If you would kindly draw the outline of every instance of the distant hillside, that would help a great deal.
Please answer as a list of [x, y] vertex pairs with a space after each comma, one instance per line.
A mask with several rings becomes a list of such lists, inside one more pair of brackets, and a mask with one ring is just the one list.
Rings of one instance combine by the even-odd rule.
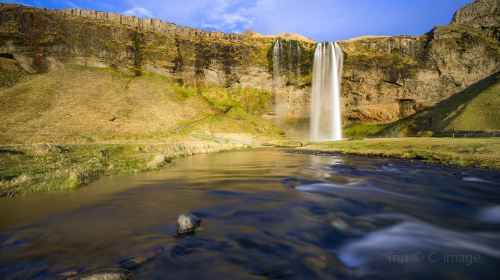
[[500, 131], [500, 73], [496, 74], [469, 87], [465, 90], [443, 101], [428, 109], [396, 122], [386, 128], [381, 134], [399, 135], [403, 136], [420, 134], [426, 131], [438, 132], [467, 131]]
[[[44, 74], [32, 75], [24, 75], [16, 70], [16, 64], [4, 58], [0, 58], [2, 73], [9, 74], [0, 76], [0, 144], [35, 142], [59, 143], [64, 142], [82, 142], [126, 140], [163, 139], [172, 136], [195, 132], [200, 133], [247, 133], [255, 135], [277, 135], [280, 131], [269, 121], [259, 117], [271, 102], [273, 93], [263, 90], [235, 88], [207, 87], [192, 88], [180, 85], [168, 78], [155, 74], [145, 73], [140, 77], [135, 77], [111, 68], [101, 69], [79, 66], [70, 66]], [[18, 81], [12, 86], [13, 79]]]

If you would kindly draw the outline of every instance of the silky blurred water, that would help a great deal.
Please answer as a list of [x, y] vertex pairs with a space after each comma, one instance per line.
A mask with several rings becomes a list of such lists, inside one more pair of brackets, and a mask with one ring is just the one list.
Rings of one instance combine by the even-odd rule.
[[[100, 269], [120, 267], [129, 257], [156, 249], [158, 253], [155, 258], [130, 269], [132, 279], [252, 279], [256, 278], [333, 279], [497, 279], [500, 262], [500, 171], [469, 170], [395, 160], [293, 153], [280, 150], [246, 150], [194, 156], [178, 160], [171, 166], [159, 171], [104, 178], [76, 192], [34, 195], [0, 201], [0, 279], [33, 279], [56, 278], [69, 271], [81, 275]], [[194, 235], [176, 239], [175, 228], [178, 214], [191, 212], [202, 218], [202, 228]]]

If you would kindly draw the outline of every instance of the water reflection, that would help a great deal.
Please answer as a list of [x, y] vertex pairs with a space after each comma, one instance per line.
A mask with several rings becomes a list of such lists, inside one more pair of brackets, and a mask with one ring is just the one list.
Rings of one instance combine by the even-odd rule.
[[[144, 260], [126, 267], [133, 279], [164, 278], [238, 279], [255, 278], [386, 278], [496, 279], [496, 266], [500, 265], [499, 213], [500, 195], [499, 171], [465, 170], [390, 160], [300, 154], [271, 150], [236, 151], [207, 155], [199, 155], [177, 161], [174, 165], [161, 171], [105, 178], [77, 192], [40, 195], [0, 201], [0, 279], [20, 279], [54, 277], [69, 272], [79, 275], [93, 270], [121, 268], [131, 260]], [[179, 239], [175, 238], [175, 224], [178, 214], [192, 212], [203, 219], [202, 230], [194, 235]]]

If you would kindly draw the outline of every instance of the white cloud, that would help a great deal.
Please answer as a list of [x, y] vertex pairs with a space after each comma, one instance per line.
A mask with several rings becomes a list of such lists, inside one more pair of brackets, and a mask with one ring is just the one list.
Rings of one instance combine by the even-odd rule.
[[181, 25], [185, 25], [193, 27], [228, 32], [241, 32], [251, 27], [257, 14], [261, 12], [262, 8], [277, 0], [198, 0], [194, 1], [184, 0], [170, 0], [166, 1], [148, 0], [126, 0], [126, 2], [132, 9], [125, 11], [129, 14], [138, 15], [138, 11], [137, 7], [145, 7], [150, 11], [154, 11], [154, 15], [166, 21], [172, 22]]
[[148, 10], [144, 8], [140, 7], [134, 7], [130, 9], [129, 9], [124, 12], [125, 15], [141, 17], [153, 17], [153, 14]]
[[265, 2], [270, 2], [270, 0], [247, 1], [241, 0], [237, 1], [221, 0], [215, 0], [213, 4], [213, 8], [204, 19], [200, 25], [203, 28], [233, 32], [239, 32], [243, 31], [251, 26], [254, 20], [256, 15]]

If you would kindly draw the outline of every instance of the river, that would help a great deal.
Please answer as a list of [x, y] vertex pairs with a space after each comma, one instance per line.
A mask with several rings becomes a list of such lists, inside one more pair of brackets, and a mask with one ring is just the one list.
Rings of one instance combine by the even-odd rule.
[[[401, 279], [497, 279], [500, 262], [500, 171], [462, 169], [398, 160], [300, 153], [283, 150], [264, 149], [232, 151], [197, 155], [177, 160], [169, 167], [156, 171], [103, 178], [77, 191], [43, 194], [0, 200], [0, 279], [39, 279], [86, 275], [103, 269], [126, 268], [132, 279], [255, 279], [259, 278], [328, 279]], [[193, 213], [202, 219], [201, 229], [194, 234], [179, 238], [175, 236], [177, 216], [182, 213]], [[128, 258], [143, 255], [150, 256], [135, 266], [126, 266]]]

